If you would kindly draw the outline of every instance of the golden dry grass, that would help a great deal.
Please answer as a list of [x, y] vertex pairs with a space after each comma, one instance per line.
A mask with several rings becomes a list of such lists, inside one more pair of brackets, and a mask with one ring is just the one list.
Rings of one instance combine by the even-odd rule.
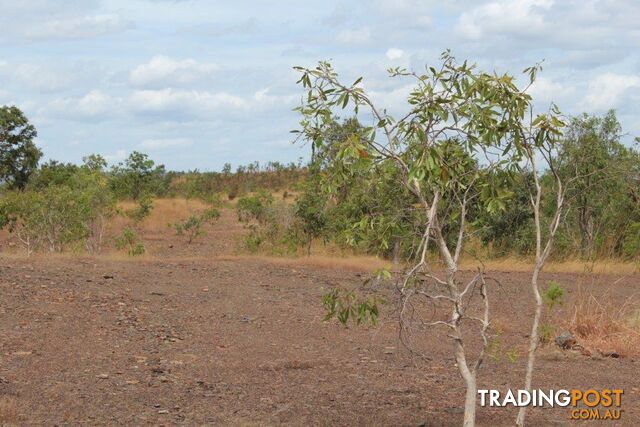
[[253, 260], [291, 267], [311, 267], [325, 269], [343, 269], [361, 272], [364, 271], [371, 271], [384, 268], [390, 268], [391, 264], [388, 260], [384, 260], [377, 257], [369, 256], [334, 257], [322, 255], [312, 255], [311, 256], [289, 257], [281, 257], [258, 255], [248, 255], [220, 256], [213, 259], [219, 260]]
[[[353, 251], [341, 249], [335, 245], [314, 242], [311, 258], [301, 253], [299, 257], [253, 256], [276, 263], [314, 266], [324, 268], [345, 268], [356, 270], [369, 271], [390, 266], [390, 261], [371, 256], [360, 255]], [[167, 225], [187, 218], [192, 214], [204, 211], [209, 205], [198, 199], [166, 198], [154, 200], [151, 214], [141, 222], [138, 227], [143, 239], [157, 238], [159, 234], [170, 232]], [[561, 262], [547, 262], [544, 272], [556, 272], [586, 274], [630, 274], [640, 272], [640, 264], [615, 260], [599, 260], [595, 262], [587, 262], [579, 260], [570, 260]], [[531, 272], [534, 261], [513, 257], [483, 260], [487, 270], [506, 272]], [[116, 260], [139, 261], [156, 261], [161, 259], [148, 254], [138, 257], [129, 257], [125, 254], [106, 249], [100, 257]], [[132, 225], [132, 219], [117, 215], [110, 223], [110, 236], [118, 235], [126, 227]], [[469, 257], [461, 261], [461, 269], [472, 270], [478, 267], [478, 261]], [[118, 203], [119, 208], [124, 211], [135, 208], [136, 204], [130, 201]], [[72, 253], [56, 254], [57, 257], [92, 257], [71, 252]], [[16, 250], [14, 254], [4, 251], [2, 256], [25, 257], [21, 250]], [[295, 198], [295, 193], [290, 191], [286, 200], [291, 203]], [[223, 209], [232, 209], [237, 199], [226, 204]], [[282, 199], [283, 192], [273, 193], [275, 198]], [[49, 258], [50, 254], [33, 254], [34, 257], [43, 256]], [[9, 239], [7, 235], [1, 236], [3, 240]]]
[[[544, 268], [544, 272], [587, 274], [630, 274], [640, 272], [640, 264], [631, 262], [624, 262], [617, 260], [598, 260], [594, 262], [588, 262], [580, 260], [568, 260], [564, 261], [551, 261], [547, 262]], [[526, 260], [515, 258], [502, 258], [491, 260], [482, 260], [488, 270], [508, 272], [527, 272], [532, 271], [534, 263], [533, 260]], [[474, 269], [478, 265], [478, 261], [471, 259], [464, 259], [461, 263], [461, 269]]]
[[604, 355], [616, 354], [622, 356], [636, 356], [640, 354], [640, 310], [638, 302], [633, 298], [628, 299], [623, 305], [614, 305], [606, 294], [598, 298], [591, 293], [579, 292], [569, 327], [575, 335], [582, 346], [591, 351], [596, 351]]
[[[153, 208], [149, 216], [142, 221], [140, 225], [142, 231], [147, 232], [158, 232], [166, 230], [168, 224], [188, 218], [192, 214], [203, 211], [210, 206], [198, 199], [192, 199], [174, 198], [172, 199], [155, 199], [153, 202]], [[132, 220], [120, 216], [113, 219], [112, 224], [114, 229], [122, 229]], [[131, 201], [119, 202], [118, 207], [124, 211], [136, 208], [136, 203]]]

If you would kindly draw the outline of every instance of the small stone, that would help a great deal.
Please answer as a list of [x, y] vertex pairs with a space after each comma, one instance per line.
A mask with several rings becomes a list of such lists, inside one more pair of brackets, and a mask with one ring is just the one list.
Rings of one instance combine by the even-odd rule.
[[160, 410], [159, 409], [158, 414], [169, 414], [169, 411], [167, 410]]
[[574, 336], [568, 331], [564, 331], [558, 336], [555, 339], [556, 344], [563, 349], [571, 349], [577, 342]]
[[97, 376], [100, 379], [108, 379], [109, 377], [109, 375], [107, 374], [101, 374]]
[[204, 288], [203, 287], [202, 292], [209, 292], [209, 289], [208, 288]]

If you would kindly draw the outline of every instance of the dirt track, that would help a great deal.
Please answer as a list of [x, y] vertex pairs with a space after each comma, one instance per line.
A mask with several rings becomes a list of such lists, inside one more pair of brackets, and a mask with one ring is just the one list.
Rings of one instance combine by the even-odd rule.
[[[142, 424], [229, 425], [461, 425], [463, 388], [450, 354], [450, 343], [444, 336], [431, 333], [417, 337], [421, 347], [428, 349], [429, 361], [414, 359], [399, 345], [391, 302], [384, 307], [379, 326], [344, 328], [334, 322], [324, 323], [320, 296], [335, 284], [359, 284], [362, 274], [352, 270], [323, 268], [250, 259], [189, 260], [175, 256], [164, 261], [121, 261], [96, 258], [22, 259], [4, 256], [0, 261], [0, 411], [4, 406], [5, 420], [20, 425], [138, 425]], [[635, 426], [640, 418], [638, 363], [634, 358], [596, 359], [550, 350], [541, 352], [534, 384], [545, 388], [624, 388], [623, 424]], [[494, 292], [494, 316], [501, 325], [503, 348], [516, 348], [522, 356], [525, 352], [528, 311], [527, 276], [522, 273], [499, 273], [502, 287]], [[488, 357], [479, 379], [480, 388], [520, 388], [525, 358], [511, 362], [502, 355], [498, 361]], [[531, 410], [530, 425], [570, 425], [568, 409]], [[479, 409], [479, 425], [513, 425], [514, 412], [503, 409]], [[639, 274], [618, 281], [609, 292], [612, 299], [623, 302], [640, 284]], [[544, 280], [557, 279], [567, 288], [568, 302], [575, 296], [577, 275], [546, 274]], [[153, 243], [157, 250], [189, 252], [183, 246], [170, 249], [160, 235]], [[612, 283], [612, 279], [603, 276], [597, 283]]]

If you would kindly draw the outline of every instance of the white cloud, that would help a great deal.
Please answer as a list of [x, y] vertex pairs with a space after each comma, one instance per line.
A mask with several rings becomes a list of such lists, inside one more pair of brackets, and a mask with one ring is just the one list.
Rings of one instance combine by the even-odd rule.
[[378, 91], [371, 90], [369, 92], [374, 102], [381, 108], [387, 109], [392, 115], [405, 114], [410, 106], [407, 102], [408, 97], [412, 90], [415, 89], [415, 84], [410, 83], [385, 91], [380, 90]]
[[139, 90], [132, 93], [128, 101], [130, 107], [135, 111], [142, 113], [174, 113], [177, 115], [191, 115], [195, 116], [208, 114], [214, 111], [245, 110], [249, 109], [249, 103], [240, 97], [223, 92], [215, 93], [203, 91], [189, 90], [177, 90], [168, 88], [160, 90]]
[[468, 12], [463, 12], [460, 16], [455, 30], [464, 37], [470, 39], [479, 39], [487, 33], [507, 34], [511, 33], [519, 34], [541, 32], [545, 25], [544, 17], [538, 11], [547, 10], [554, 4], [554, 0], [499, 0], [487, 3], [477, 7]]
[[407, 28], [419, 29], [424, 30], [429, 28], [432, 23], [432, 19], [429, 14], [433, 9], [433, 5], [427, 0], [376, 0], [374, 4], [386, 22], [390, 21], [394, 23], [394, 27], [399, 30], [403, 30]]
[[199, 80], [209, 78], [219, 68], [216, 64], [210, 63], [202, 63], [192, 59], [176, 60], [166, 56], [159, 55], [152, 58], [148, 63], [139, 65], [131, 71], [130, 76], [131, 83], [137, 86], [172, 85], [193, 83]]
[[165, 149], [170, 148], [183, 147], [187, 147], [193, 144], [192, 139], [184, 138], [168, 138], [164, 139], [147, 139], [143, 141], [140, 145], [140, 147], [146, 150], [153, 151]]
[[22, 85], [39, 91], [50, 92], [60, 91], [70, 87], [73, 80], [71, 75], [60, 70], [54, 70], [50, 67], [46, 67], [38, 65], [25, 63], [16, 65], [10, 69], [9, 74]]
[[253, 107], [258, 109], [266, 107], [288, 106], [292, 106], [295, 101], [299, 100], [299, 94], [283, 95], [271, 95], [270, 92], [271, 88], [268, 87], [257, 91], [254, 94], [254, 98], [252, 104]]
[[604, 110], [618, 106], [624, 97], [629, 96], [637, 95], [640, 90], [640, 75], [629, 75], [610, 73], [610, 72], [599, 75], [588, 84], [587, 94], [584, 99], [582, 104], [589, 110]]
[[50, 115], [72, 119], [83, 119], [92, 118], [90, 119], [105, 118], [115, 114], [121, 101], [119, 98], [115, 98], [96, 89], [79, 98], [68, 98], [56, 99], [52, 101], [44, 107], [44, 112]]
[[400, 49], [396, 48], [389, 48], [386, 53], [386, 57], [390, 60], [395, 60], [403, 57], [404, 51]]
[[346, 44], [355, 45], [360, 44], [364, 44], [370, 41], [371, 37], [371, 33], [368, 27], [364, 27], [359, 29], [347, 30], [341, 31], [337, 36], [337, 40], [339, 43]]
[[27, 30], [25, 35], [30, 39], [67, 39], [90, 38], [121, 31], [132, 28], [133, 24], [118, 14], [102, 14], [98, 15], [74, 17], [57, 19], [46, 21], [32, 26]]
[[574, 93], [574, 87], [568, 87], [558, 82], [545, 77], [538, 77], [531, 87], [529, 88], [528, 92], [533, 98], [534, 102], [539, 103], [548, 103], [553, 102], [557, 104], [567, 100], [567, 97]]
[[111, 154], [108, 154], [104, 155], [105, 160], [110, 163], [113, 163], [118, 162], [124, 160], [127, 156], [127, 151], [123, 149], [118, 149], [115, 153]]

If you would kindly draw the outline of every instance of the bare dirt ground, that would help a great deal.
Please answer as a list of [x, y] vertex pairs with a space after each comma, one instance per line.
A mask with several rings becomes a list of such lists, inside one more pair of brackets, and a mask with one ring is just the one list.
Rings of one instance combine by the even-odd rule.
[[[378, 326], [348, 327], [324, 321], [320, 297], [333, 286], [358, 284], [366, 270], [318, 267], [298, 261], [285, 262], [220, 255], [232, 252], [234, 236], [241, 233], [228, 213], [198, 245], [177, 244], [169, 232], [150, 234], [150, 258], [134, 261], [109, 257], [24, 258], [13, 256], [0, 257], [0, 423], [23, 425], [374, 425], [441, 426], [462, 424], [463, 387], [451, 356], [449, 340], [430, 332], [417, 338], [431, 359], [415, 359], [399, 344], [391, 292]], [[639, 362], [634, 358], [593, 358], [548, 348], [540, 352], [534, 386], [545, 388], [624, 388], [622, 421], [615, 425], [638, 425], [640, 418]], [[503, 331], [501, 339], [505, 348], [516, 348], [524, 355], [530, 308], [526, 273], [495, 273], [503, 285], [495, 291], [494, 313]], [[522, 384], [524, 357], [511, 361], [502, 356], [495, 360], [489, 356], [479, 376], [480, 388], [519, 388]], [[595, 293], [607, 291], [607, 298], [621, 303], [639, 291], [640, 274], [623, 277], [601, 276], [590, 285]], [[533, 409], [529, 416], [529, 425], [568, 425], [582, 422], [569, 420], [569, 409]], [[574, 274], [552, 273], [543, 277], [560, 281], [569, 293], [559, 316], [567, 318], [581, 278]], [[513, 410], [479, 408], [479, 425], [513, 425]]]

